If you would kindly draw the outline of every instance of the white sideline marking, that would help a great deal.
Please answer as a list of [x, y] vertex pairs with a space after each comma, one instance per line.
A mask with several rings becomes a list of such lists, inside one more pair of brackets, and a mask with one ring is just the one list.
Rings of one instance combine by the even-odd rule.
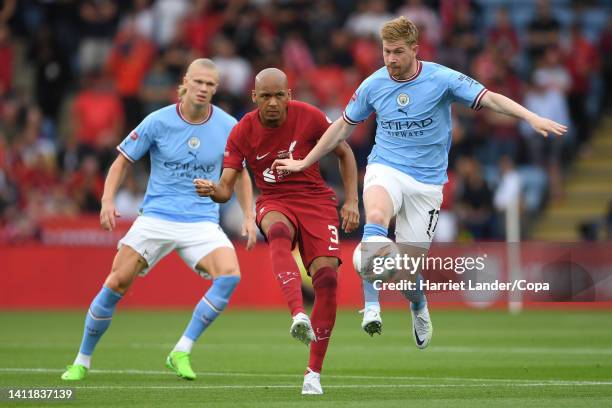
[[[612, 355], [612, 348], [605, 348], [561, 347], [523, 347], [519, 346], [497, 347], [443, 346], [434, 346], [428, 348], [427, 353], [485, 353], [534, 354], [607, 355]], [[61, 343], [32, 343], [28, 344], [18, 343], [0, 343], [0, 348], [39, 349], [43, 348], [54, 349], [73, 349], [75, 344]], [[173, 349], [174, 343], [130, 343], [126, 344], [105, 344], [104, 347], [109, 349], [120, 348], [149, 349]], [[235, 344], [207, 343], [205, 347], [208, 349], [225, 349], [230, 348], [234, 349], [238, 347], [244, 349], [256, 348], [259, 349], [260, 345], [233, 343]], [[403, 348], [396, 345], [380, 345], [375, 348], [380, 351], [391, 350], [398, 352], [404, 352], [408, 353], [413, 351], [412, 347], [407, 346]], [[370, 346], [344, 345], [341, 351], [349, 351], [370, 350]], [[278, 345], [274, 348], [289, 349], [303, 349], [303, 346], [298, 344], [287, 344], [285, 345]]]
[[513, 346], [505, 347], [479, 347], [457, 346], [432, 346], [430, 351], [437, 352], [480, 353], [484, 352], [497, 353], [507, 353], [518, 354], [522, 353], [529, 354], [581, 354], [612, 355], [612, 349], [608, 348], [582, 348], [562, 347], [558, 348], [552, 347], [517, 347]]
[[[612, 385], [612, 381], [567, 380], [549, 379], [517, 379], [483, 378], [443, 377], [388, 376], [346, 375], [332, 375], [325, 375], [325, 378], [375, 380], [421, 381], [425, 380], [434, 381], [463, 381], [485, 383], [497, 383], [501, 385], [520, 386], [520, 384], [541, 386], [548, 385], [558, 386], [567, 385], [582, 385], [586, 386], [595, 385]], [[293, 378], [302, 378], [302, 375], [281, 373], [275, 374], [265, 373], [223, 372], [198, 372], [197, 375], [215, 377], [240, 377]], [[161, 375], [176, 376], [173, 372], [166, 370], [138, 370], [134, 369], [118, 370], [92, 369], [90, 373], [132, 375]], [[61, 373], [65, 369], [51, 368], [14, 368], [0, 367], [0, 373]], [[406, 385], [398, 384], [381, 385], [382, 386], [444, 386], [444, 384], [410, 384]], [[232, 386], [204, 386], [213, 388], [234, 387]], [[329, 385], [325, 387], [344, 387], [340, 385]], [[460, 384], [445, 384], [449, 386], [463, 386]], [[127, 388], [133, 388], [128, 386], [116, 386]], [[375, 388], [380, 385], [370, 385]], [[189, 386], [183, 388], [195, 388]], [[145, 386], [137, 388], [148, 388]], [[259, 386], [247, 386], [251, 387], [261, 387]], [[369, 386], [363, 383], [364, 387]], [[163, 385], [157, 388], [164, 388]]]
[[[525, 384], [517, 383], [506, 383], [502, 384], [397, 384], [393, 385], [387, 384], [378, 385], [366, 384], [327, 385], [323, 388], [349, 389], [376, 388], [456, 388], [489, 387], [538, 387], [561, 386], [567, 386], [567, 384], [547, 383], [529, 383]], [[99, 386], [76, 386], [70, 388], [83, 389], [299, 389], [302, 385], [222, 385], [200, 386]], [[607, 384], [572, 384], [575, 385], [609, 385]]]

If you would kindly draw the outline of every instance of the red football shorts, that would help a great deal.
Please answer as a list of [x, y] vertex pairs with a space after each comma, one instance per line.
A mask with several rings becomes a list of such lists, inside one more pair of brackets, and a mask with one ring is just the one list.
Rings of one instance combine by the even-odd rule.
[[293, 248], [297, 242], [304, 265], [307, 269], [316, 257], [336, 257], [340, 262], [339, 230], [339, 219], [335, 200], [331, 198], [319, 198], [315, 200], [279, 198], [268, 198], [260, 196], [257, 201], [256, 212], [256, 220], [258, 227], [265, 215], [272, 211], [280, 212], [288, 218], [295, 228], [296, 233]]

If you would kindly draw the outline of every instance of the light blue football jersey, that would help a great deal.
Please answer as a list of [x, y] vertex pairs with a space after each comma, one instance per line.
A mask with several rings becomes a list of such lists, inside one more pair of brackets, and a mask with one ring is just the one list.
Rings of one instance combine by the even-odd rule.
[[377, 125], [374, 146], [368, 158], [368, 163], [381, 163], [403, 172], [423, 183], [439, 185], [444, 184], [447, 180], [448, 153], [451, 145], [451, 103], [458, 102], [477, 110], [481, 108], [480, 102], [487, 91], [480, 83], [465, 75], [436, 63], [418, 61], [417, 72], [410, 78], [402, 81], [392, 78], [384, 66], [363, 81], [349, 102], [343, 114], [344, 120], [351, 124], [356, 124], [366, 119], [371, 113], [375, 112]]
[[131, 163], [138, 160], [149, 151], [151, 162], [151, 171], [147, 188], [140, 213], [144, 215], [171, 221], [186, 222], [197, 222], [204, 221], [219, 222], [219, 205], [207, 197], [198, 197], [192, 181], [197, 178], [219, 181], [224, 155], [225, 145], [231, 131], [237, 120], [213, 104], [208, 118], [199, 123], [191, 123], [184, 118], [180, 110], [180, 104], [165, 107], [150, 114], [116, 147]]

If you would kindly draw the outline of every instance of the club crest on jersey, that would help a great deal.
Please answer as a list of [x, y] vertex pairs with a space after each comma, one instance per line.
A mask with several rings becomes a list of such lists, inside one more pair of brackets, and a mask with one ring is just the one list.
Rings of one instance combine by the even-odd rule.
[[189, 139], [188, 144], [189, 148], [193, 149], [197, 149], [200, 145], [200, 140], [198, 137], [194, 136]]
[[402, 107], [404, 107], [408, 105], [410, 101], [410, 99], [408, 95], [404, 93], [400, 93], [397, 97], [396, 100], [398, 105]]

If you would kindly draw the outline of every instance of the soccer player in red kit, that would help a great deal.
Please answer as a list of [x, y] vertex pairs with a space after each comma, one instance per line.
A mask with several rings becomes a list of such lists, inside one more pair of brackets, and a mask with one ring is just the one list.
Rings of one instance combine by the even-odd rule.
[[[339, 223], [335, 193], [324, 183], [317, 162], [305, 171], [293, 174], [271, 170], [272, 163], [278, 158], [304, 158], [331, 123], [324, 113], [313, 106], [302, 102], [292, 101], [286, 75], [278, 69], [268, 67], [256, 76], [252, 98], [258, 109], [246, 114], [233, 129], [227, 142], [222, 174], [218, 184], [208, 180], [193, 180], [199, 196], [208, 196], [217, 202], [226, 202], [231, 196], [235, 181], [246, 163], [253, 172], [257, 186], [261, 192], [256, 204], [256, 222], [269, 243], [273, 271], [289, 307], [293, 321], [290, 332], [292, 336], [310, 346], [310, 357], [301, 394], [321, 394], [320, 373], [336, 316], [336, 299], [337, 271], [340, 261], [338, 231]], [[338, 156], [345, 193], [345, 203], [341, 209], [342, 227], [347, 233], [355, 230], [359, 223], [356, 162], [350, 147], [344, 142], [333, 151]], [[311, 320], [305, 313], [301, 291], [301, 275], [290, 250], [297, 244], [312, 281], [315, 297]]]

